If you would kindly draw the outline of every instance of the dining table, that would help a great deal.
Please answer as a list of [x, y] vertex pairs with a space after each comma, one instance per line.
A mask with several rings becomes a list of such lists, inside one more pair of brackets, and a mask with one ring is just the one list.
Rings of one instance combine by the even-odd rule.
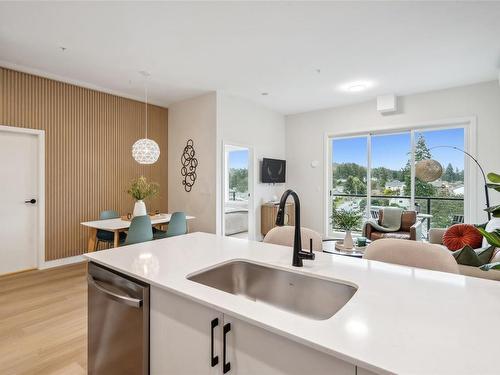
[[[90, 252], [96, 251], [98, 243], [97, 238], [97, 230], [103, 230], [115, 233], [114, 234], [114, 247], [118, 247], [120, 240], [120, 232], [127, 231], [131, 224], [131, 220], [127, 218], [115, 218], [113, 219], [98, 220], [92, 221], [82, 222], [81, 225], [90, 228], [87, 251]], [[158, 213], [160, 214], [150, 215], [152, 226], [156, 227], [167, 224], [170, 222], [172, 214], [168, 213]], [[194, 219], [196, 218], [193, 216], [186, 216], [187, 221]]]

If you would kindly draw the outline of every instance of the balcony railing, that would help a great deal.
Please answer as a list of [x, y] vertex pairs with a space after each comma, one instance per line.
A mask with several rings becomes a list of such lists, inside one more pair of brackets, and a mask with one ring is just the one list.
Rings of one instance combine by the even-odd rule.
[[[432, 227], [446, 227], [463, 221], [463, 207], [464, 197], [435, 197], [415, 196], [415, 210], [421, 214], [429, 214], [433, 216], [420, 219], [425, 222], [428, 231]], [[390, 196], [384, 195], [371, 195], [371, 200], [381, 200], [402, 199], [408, 201], [407, 209], [412, 209], [409, 207], [411, 200], [411, 196], [406, 196], [394, 195]], [[356, 198], [367, 199], [367, 195], [363, 194], [348, 194], [331, 192], [331, 198], [334, 199], [338, 197], [349, 198]], [[389, 204], [383, 205], [375, 205], [372, 203], [370, 211], [376, 211], [380, 208], [389, 206]]]

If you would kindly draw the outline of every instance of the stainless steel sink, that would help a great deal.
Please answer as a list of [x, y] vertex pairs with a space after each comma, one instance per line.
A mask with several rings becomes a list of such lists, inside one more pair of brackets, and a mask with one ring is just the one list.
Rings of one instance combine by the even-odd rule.
[[348, 302], [355, 293], [357, 288], [349, 285], [264, 266], [245, 261], [234, 261], [188, 276], [189, 280], [261, 303], [266, 304], [316, 320], [324, 320], [330, 318]]

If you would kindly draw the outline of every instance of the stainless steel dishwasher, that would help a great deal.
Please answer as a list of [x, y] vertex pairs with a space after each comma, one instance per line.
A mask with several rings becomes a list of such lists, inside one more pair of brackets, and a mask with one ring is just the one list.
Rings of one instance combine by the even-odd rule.
[[88, 266], [88, 374], [94, 375], [133, 374], [149, 374], [149, 285], [91, 262]]

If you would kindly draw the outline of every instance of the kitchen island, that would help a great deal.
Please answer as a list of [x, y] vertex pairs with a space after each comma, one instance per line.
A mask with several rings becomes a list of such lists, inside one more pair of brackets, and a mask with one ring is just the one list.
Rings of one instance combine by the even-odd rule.
[[[500, 328], [496, 321], [500, 316], [500, 283], [492, 281], [347, 257], [317, 253], [315, 261], [304, 261], [304, 268], [291, 267], [291, 248], [238, 239], [226, 238], [204, 233], [192, 234], [87, 254], [88, 259], [151, 285], [150, 349], [151, 357], [151, 374], [253, 374], [368, 374], [372, 373], [425, 374], [493, 374], [498, 372], [492, 360], [496, 357]], [[312, 317], [221, 290], [190, 279], [202, 271], [235, 261], [246, 262], [353, 287], [356, 291], [332, 317]]]

